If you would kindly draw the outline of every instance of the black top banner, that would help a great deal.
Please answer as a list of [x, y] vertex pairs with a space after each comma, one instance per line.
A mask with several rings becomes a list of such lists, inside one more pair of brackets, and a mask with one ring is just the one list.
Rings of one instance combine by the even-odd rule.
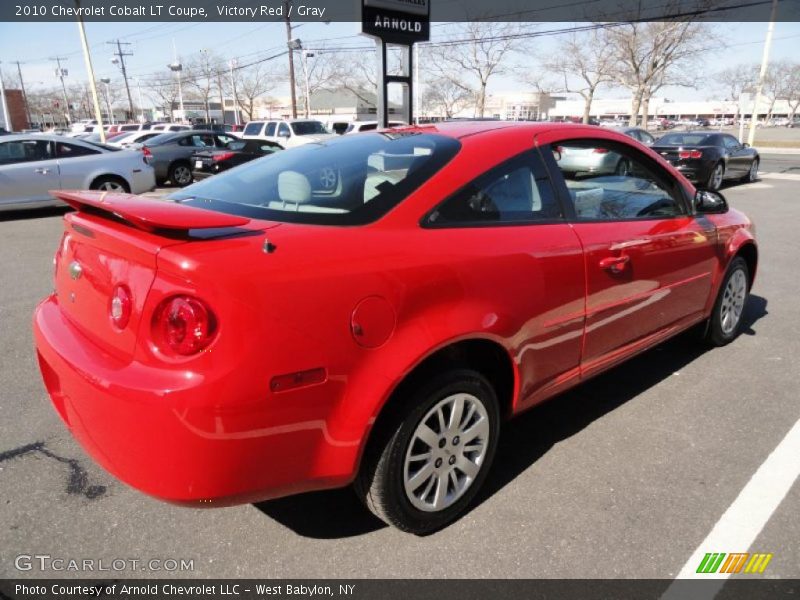
[[[361, 0], [39, 0], [1, 0], [0, 5], [0, 22], [46, 22], [73, 21], [80, 16], [84, 21], [117, 22], [194, 22], [281, 21], [288, 17], [295, 22], [362, 22]], [[688, 20], [714, 22], [761, 22], [770, 20], [772, 0], [451, 0], [384, 0], [391, 5], [405, 5], [402, 12], [411, 14], [430, 3], [430, 20], [436, 22], [496, 21], [513, 22], [594, 22]], [[776, 21], [800, 21], [800, 0], [778, 0]]]

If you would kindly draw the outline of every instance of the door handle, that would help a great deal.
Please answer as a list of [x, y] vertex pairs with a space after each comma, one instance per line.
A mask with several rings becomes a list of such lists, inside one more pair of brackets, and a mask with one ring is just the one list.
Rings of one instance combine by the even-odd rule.
[[40, 174], [45, 174], [49, 173], [50, 170], [45, 168], [38, 168], [34, 169], [34, 172]]
[[626, 255], [621, 255], [623, 256], [609, 257], [600, 260], [599, 265], [602, 269], [610, 270], [614, 274], [618, 274], [622, 272], [630, 261], [630, 257]]

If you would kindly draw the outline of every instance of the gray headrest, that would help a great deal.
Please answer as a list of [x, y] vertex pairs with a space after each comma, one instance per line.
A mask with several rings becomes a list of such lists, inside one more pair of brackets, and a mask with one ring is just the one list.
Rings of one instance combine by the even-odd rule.
[[284, 171], [279, 174], [278, 179], [278, 194], [281, 201], [297, 204], [303, 204], [311, 201], [311, 187], [307, 178], [302, 174], [295, 171]]

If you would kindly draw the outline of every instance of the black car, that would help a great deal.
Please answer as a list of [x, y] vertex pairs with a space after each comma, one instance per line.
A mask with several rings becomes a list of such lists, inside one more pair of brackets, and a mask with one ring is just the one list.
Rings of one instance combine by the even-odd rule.
[[7, 131], [7, 130], [2, 127], [0, 127], [0, 135], [8, 135], [11, 133]]
[[660, 154], [685, 176], [702, 187], [711, 190], [718, 190], [724, 179], [735, 179], [745, 182], [756, 181], [760, 159], [757, 150], [744, 143], [740, 143], [733, 135], [703, 131], [693, 132], [669, 133], [659, 138], [651, 148]]
[[255, 139], [231, 142], [223, 149], [205, 150], [194, 153], [191, 158], [194, 180], [199, 180], [247, 162], [273, 153], [282, 149], [277, 143]]

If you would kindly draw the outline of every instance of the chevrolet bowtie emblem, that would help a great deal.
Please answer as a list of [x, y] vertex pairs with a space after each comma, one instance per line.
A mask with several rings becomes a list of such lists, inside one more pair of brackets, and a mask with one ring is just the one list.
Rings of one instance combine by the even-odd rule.
[[76, 280], [80, 278], [82, 274], [82, 268], [80, 264], [76, 261], [72, 261], [69, 265], [68, 269], [71, 279]]

